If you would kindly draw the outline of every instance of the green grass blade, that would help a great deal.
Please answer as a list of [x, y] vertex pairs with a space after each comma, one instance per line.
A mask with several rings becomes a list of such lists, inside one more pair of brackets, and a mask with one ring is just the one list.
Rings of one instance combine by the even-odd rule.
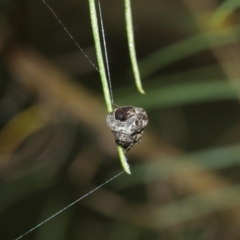
[[240, 39], [240, 26], [231, 28], [220, 30], [214, 33], [202, 33], [192, 37], [186, 39], [159, 50], [155, 52], [139, 62], [139, 66], [141, 70], [141, 74], [143, 78], [148, 76], [152, 74], [156, 71], [179, 60], [212, 47], [217, 47], [232, 43], [236, 43], [236, 38]]
[[133, 105], [140, 105], [144, 108], [148, 109], [152, 109], [156, 108], [163, 107], [177, 106], [187, 104], [192, 104], [202, 102], [224, 100], [233, 100], [238, 98], [239, 96], [240, 85], [235, 84], [233, 86], [227, 82], [223, 81], [215, 81], [207, 80], [209, 81], [202, 82], [186, 83], [176, 84], [172, 86], [160, 87], [162, 86], [156, 87], [155, 85], [152, 89], [148, 89], [148, 92], [151, 97], [147, 98], [147, 99], [139, 97], [139, 94], [130, 93], [123, 98], [118, 98], [118, 102], [124, 105], [130, 101]]
[[90, 13], [92, 30], [93, 30], [93, 34], [95, 45], [96, 52], [99, 70], [100, 75], [103, 89], [104, 96], [108, 112], [111, 112], [112, 110], [112, 105], [110, 93], [107, 79], [106, 74], [103, 57], [101, 46], [100, 38], [99, 33], [98, 22], [96, 10], [95, 1], [93, 0], [89, 0]]
[[132, 17], [131, 4], [130, 0], [125, 0], [125, 11], [126, 27], [128, 40], [128, 44], [131, 62], [132, 63], [132, 67], [135, 79], [136, 86], [140, 93], [145, 94], [145, 92], [143, 89], [140, 77], [140, 75], [137, 60], [136, 56], [135, 45], [133, 29]]
[[[106, 74], [103, 57], [100, 40], [98, 24], [96, 9], [95, 2], [94, 0], [89, 0], [90, 14], [94, 40], [97, 58], [99, 69], [102, 84], [103, 88], [104, 96], [108, 112], [112, 112], [112, 105], [111, 96], [109, 90], [108, 82], [107, 79]], [[126, 173], [130, 174], [130, 169], [125, 156], [122, 148], [118, 146], [118, 151], [121, 163], [123, 168], [126, 172]]]
[[234, 185], [236, 186], [227, 187], [220, 189], [214, 190], [200, 195], [194, 196], [168, 204], [162, 207], [154, 209], [151, 213], [151, 220], [163, 228], [171, 227], [177, 224], [183, 223], [187, 221], [195, 220], [201, 217], [203, 217], [213, 213], [225, 210], [231, 209], [240, 205], [240, 185]]
[[209, 21], [210, 25], [212, 25], [212, 27], [217, 27], [221, 25], [226, 19], [228, 17], [238, 8], [240, 7], [240, 1], [238, 0], [227, 0], [223, 2], [213, 14]]
[[240, 144], [239, 144], [223, 147], [217, 148], [196, 152], [192, 154], [187, 154], [175, 157], [158, 160], [148, 161], [148, 162], [135, 167], [134, 168], [134, 177], [125, 180], [121, 178], [121, 181], [115, 181], [119, 188], [124, 188], [138, 185], [139, 184], [157, 180], [165, 180], [178, 175], [177, 176], [197, 173], [202, 171], [211, 170], [220, 170], [222, 169], [240, 166]]

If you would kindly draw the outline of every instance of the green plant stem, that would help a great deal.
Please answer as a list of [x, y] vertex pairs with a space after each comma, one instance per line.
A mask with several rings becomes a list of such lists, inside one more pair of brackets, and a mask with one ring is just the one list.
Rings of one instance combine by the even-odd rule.
[[[106, 104], [108, 112], [112, 112], [112, 104], [110, 92], [105, 69], [103, 57], [100, 40], [98, 24], [96, 9], [95, 2], [94, 0], [89, 0], [90, 14], [94, 40], [99, 70], [100, 75], [103, 88], [103, 91]], [[126, 173], [131, 174], [129, 165], [128, 164], [122, 148], [118, 146], [118, 151], [121, 163], [123, 168], [126, 172]]]
[[228, 17], [235, 11], [239, 8], [240, 4], [239, 0], [227, 0], [222, 3], [213, 14], [209, 21], [209, 24], [213, 26], [211, 27], [219, 27], [227, 18]]
[[103, 57], [100, 40], [98, 24], [96, 9], [95, 2], [94, 0], [89, 0], [90, 14], [94, 40], [98, 64], [103, 90], [105, 100], [108, 112], [112, 112], [112, 104], [109, 89], [104, 63]]
[[130, 0], [125, 0], [125, 13], [126, 27], [128, 40], [128, 44], [130, 56], [131, 61], [135, 79], [136, 86], [140, 93], [145, 94], [145, 93], [142, 87], [139, 70], [137, 62], [135, 47], [134, 37], [133, 28], [132, 17], [131, 4]]
[[127, 159], [124, 153], [122, 148], [118, 146], [118, 151], [121, 163], [122, 166], [125, 171], [129, 174], [131, 174], [130, 167], [128, 163], [127, 164]]

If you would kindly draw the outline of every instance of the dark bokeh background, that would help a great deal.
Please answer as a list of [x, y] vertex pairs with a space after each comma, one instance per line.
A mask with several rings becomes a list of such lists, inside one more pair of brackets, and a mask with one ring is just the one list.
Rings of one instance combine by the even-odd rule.
[[[239, 1], [191, 0], [172, 1], [166, 0], [132, 0], [133, 17], [136, 48], [145, 96], [138, 93], [135, 86], [128, 53], [123, 1], [102, 0], [102, 9], [115, 103], [122, 105], [142, 106], [148, 113], [150, 121], [140, 145], [135, 146], [127, 155], [133, 175], [123, 174], [26, 236], [22, 239], [53, 240], [98, 239], [131, 240], [162, 239], [167, 240], [240, 240], [240, 168], [240, 109], [239, 105], [240, 87], [240, 49], [239, 40], [240, 36]], [[105, 123], [106, 111], [99, 74], [78, 49], [46, 6], [39, 0], [0, 0], [0, 140], [0, 240], [15, 239], [31, 228], [115, 175], [122, 171], [113, 137]], [[87, 0], [47, 0], [64, 24], [94, 63], [96, 62]]]

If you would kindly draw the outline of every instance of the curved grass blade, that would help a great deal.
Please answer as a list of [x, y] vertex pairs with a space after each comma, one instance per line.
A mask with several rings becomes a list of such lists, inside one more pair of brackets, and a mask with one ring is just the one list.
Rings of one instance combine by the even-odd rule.
[[148, 109], [152, 109], [162, 107], [166, 107], [184, 105], [210, 101], [229, 100], [233, 100], [239, 97], [240, 84], [236, 84], [233, 86], [227, 82], [223, 81], [210, 81], [181, 84], [175, 84], [174, 86], [170, 86], [162, 87], [163, 86], [149, 88], [148, 92], [151, 97], [146, 99], [140, 98], [138, 94], [131, 93], [123, 98], [117, 98], [118, 102], [119, 102], [123, 105], [129, 102], [136, 105], [140, 105], [144, 108]]
[[223, 29], [213, 33], [202, 33], [188, 38], [164, 48], [156, 51], [144, 59], [139, 62], [139, 65], [141, 70], [141, 74], [143, 78], [147, 77], [152, 74], [158, 70], [175, 62], [199, 52], [206, 50], [210, 48], [222, 46], [227, 44], [236, 43], [240, 36], [240, 27], [238, 26], [230, 28], [226, 29]]
[[132, 67], [135, 79], [135, 81], [137, 88], [140, 93], [145, 94], [145, 92], [143, 89], [140, 77], [140, 75], [137, 60], [136, 55], [134, 38], [133, 27], [132, 19], [131, 4], [130, 0], [125, 0], [125, 13], [126, 27], [128, 40], [128, 44], [131, 62], [132, 63]]
[[209, 21], [211, 27], [217, 27], [221, 25], [226, 19], [228, 17], [238, 8], [240, 7], [240, 3], [239, 0], [227, 0], [222, 3], [213, 14]]

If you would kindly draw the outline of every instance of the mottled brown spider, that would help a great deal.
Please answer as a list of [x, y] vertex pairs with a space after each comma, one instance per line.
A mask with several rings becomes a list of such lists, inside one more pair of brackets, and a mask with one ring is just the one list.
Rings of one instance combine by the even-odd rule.
[[140, 142], [145, 127], [147, 126], [148, 122], [148, 118], [147, 114], [145, 110], [141, 108], [132, 106], [125, 106], [121, 107], [114, 105], [116, 107], [112, 112], [108, 114], [106, 120], [107, 124], [113, 133], [116, 143], [123, 148], [126, 152], [130, 150], [135, 144]]

